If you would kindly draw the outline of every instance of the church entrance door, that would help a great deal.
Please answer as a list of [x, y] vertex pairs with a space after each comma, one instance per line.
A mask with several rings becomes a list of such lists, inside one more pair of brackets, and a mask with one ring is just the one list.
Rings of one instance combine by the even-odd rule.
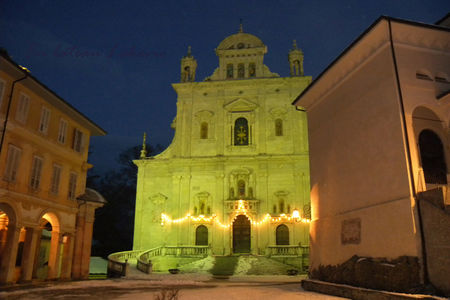
[[233, 224], [233, 253], [250, 253], [251, 237], [251, 230], [250, 221], [247, 217], [243, 215], [238, 215]]

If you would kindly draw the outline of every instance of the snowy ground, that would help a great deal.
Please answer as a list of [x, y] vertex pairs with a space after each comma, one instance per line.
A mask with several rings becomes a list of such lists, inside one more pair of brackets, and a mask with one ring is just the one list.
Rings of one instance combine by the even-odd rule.
[[203, 299], [225, 300], [241, 299], [275, 300], [288, 299], [310, 299], [314, 300], [329, 299], [345, 299], [301, 290], [300, 284], [301, 277], [277, 276], [234, 276], [226, 280], [215, 279], [208, 275], [182, 274], [173, 275], [169, 274], [153, 274], [144, 279], [95, 280], [60, 283], [56, 282], [30, 286], [12, 287], [0, 292], [0, 299], [37, 299], [97, 299], [102, 298], [127, 300], [155, 299], [165, 290], [178, 290], [178, 300]]

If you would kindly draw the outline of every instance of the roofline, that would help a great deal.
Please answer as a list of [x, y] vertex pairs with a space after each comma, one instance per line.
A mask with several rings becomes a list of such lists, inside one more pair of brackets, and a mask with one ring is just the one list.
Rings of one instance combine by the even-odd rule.
[[14, 66], [21, 72], [25, 75], [33, 80], [39, 85], [59, 100], [65, 105], [66, 105], [71, 109], [73, 110], [89, 123], [96, 129], [97, 129], [100, 134], [98, 135], [105, 135], [108, 133], [107, 132], [94, 122], [69, 103], [58, 95], [58, 94], [48, 87], [26, 70], [24, 70], [21, 66], [11, 59], [8, 54], [3, 52], [4, 51], [0, 51], [0, 56], [2, 57]]
[[433, 29], [450, 32], [450, 28], [437, 25], [429, 24], [413, 21], [391, 17], [382, 15], [377, 19], [365, 30], [348, 46], [343, 50], [343, 52], [332, 61], [318, 76], [318, 77], [299, 94], [292, 103], [292, 105], [296, 105], [300, 98], [308, 92], [325, 73], [330, 69], [348, 52], [369, 32], [379, 23], [383, 20], [406, 24], [416, 26]]
[[449, 18], [450, 18], [450, 12], [447, 13], [447, 14], [437, 21], [435, 23], [436, 25], [440, 25], [440, 23], [441, 23], [445, 20]]

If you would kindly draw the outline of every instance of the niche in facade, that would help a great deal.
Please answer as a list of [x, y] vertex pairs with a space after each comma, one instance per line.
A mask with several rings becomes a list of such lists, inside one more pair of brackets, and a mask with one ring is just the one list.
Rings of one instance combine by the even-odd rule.
[[193, 214], [196, 215], [210, 215], [211, 213], [211, 196], [208, 192], [204, 191], [199, 193], [194, 196], [194, 201]]
[[289, 202], [288, 203], [288, 198], [289, 192], [285, 191], [278, 191], [274, 194], [275, 196], [273, 207], [273, 214], [290, 214], [291, 212], [291, 206]]
[[254, 180], [254, 175], [250, 169], [244, 168], [245, 169], [240, 169], [232, 171], [229, 175], [229, 199], [254, 199], [254, 184], [255, 178]]

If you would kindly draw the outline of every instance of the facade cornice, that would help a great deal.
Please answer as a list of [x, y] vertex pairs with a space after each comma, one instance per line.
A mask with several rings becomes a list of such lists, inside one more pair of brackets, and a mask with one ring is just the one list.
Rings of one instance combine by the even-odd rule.
[[184, 93], [196, 90], [205, 90], [209, 89], [214, 90], [231, 87], [234, 89], [249, 87], [261, 87], [265, 88], [269, 85], [293, 84], [297, 84], [301, 82], [309, 83], [313, 77], [310, 76], [295, 76], [291, 77], [280, 77], [262, 78], [242, 79], [238, 79], [215, 81], [192, 82], [184, 83], [173, 83], [172, 86], [177, 92], [177, 93], [182, 92]]
[[74, 201], [73, 206], [64, 205], [59, 203], [55, 203], [54, 201], [48, 200], [33, 196], [21, 193], [16, 192], [2, 188], [0, 188], [0, 194], [2, 198], [20, 199], [26, 201], [31, 204], [33, 204], [44, 207], [48, 210], [55, 209], [55, 211], [61, 211], [74, 214], [78, 212], [78, 209]]

